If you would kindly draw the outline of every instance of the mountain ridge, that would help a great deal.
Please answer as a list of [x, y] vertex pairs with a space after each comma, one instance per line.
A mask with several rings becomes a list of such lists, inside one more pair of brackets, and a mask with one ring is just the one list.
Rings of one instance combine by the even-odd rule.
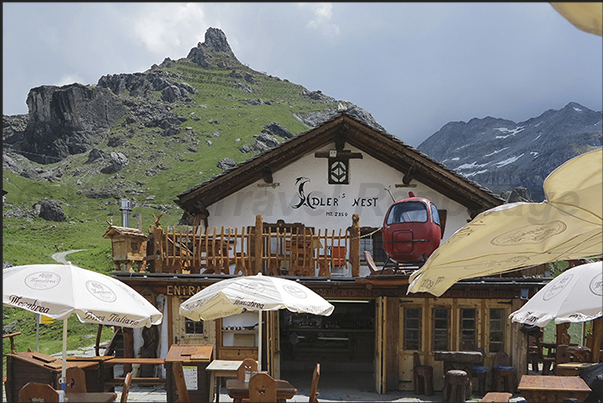
[[602, 146], [602, 112], [595, 112], [575, 102], [569, 102], [566, 106], [558, 110], [550, 109], [540, 115], [518, 123], [508, 120], [488, 116], [480, 119], [474, 118], [466, 122], [449, 122], [419, 145], [418, 150], [439, 161], [447, 167], [487, 187], [496, 193], [507, 192], [516, 187], [528, 188], [534, 201], [542, 201], [544, 197], [542, 186], [544, 179], [556, 168], [571, 158]]

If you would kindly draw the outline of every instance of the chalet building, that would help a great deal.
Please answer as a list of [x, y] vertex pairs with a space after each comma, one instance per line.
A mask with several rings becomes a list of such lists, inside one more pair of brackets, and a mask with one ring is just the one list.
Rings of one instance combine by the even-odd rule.
[[[316, 361], [326, 370], [362, 372], [378, 392], [413, 389], [413, 353], [418, 352], [422, 363], [433, 366], [435, 390], [443, 388], [443, 365], [434, 352], [483, 349], [486, 353], [485, 366], [490, 368], [496, 352], [503, 350], [509, 353], [518, 376], [527, 372], [527, 336], [507, 317], [545, 284], [541, 279], [524, 277], [516, 271], [513, 278], [501, 275], [460, 281], [439, 298], [429, 294], [407, 294], [409, 273], [418, 267], [387, 264], [389, 270], [377, 271], [367, 263], [365, 251], [370, 252], [380, 270], [388, 260], [382, 249], [381, 229], [385, 213], [394, 200], [408, 197], [409, 193], [432, 200], [440, 213], [443, 241], [484, 210], [503, 204], [503, 200], [483, 187], [450, 170], [394, 136], [375, 130], [344, 113], [177, 196], [176, 202], [184, 211], [180, 227], [162, 229], [159, 216], [149, 232], [146, 270], [137, 272], [114, 272], [115, 276], [148, 297], [165, 315], [158, 331], [157, 355], [164, 358], [171, 344], [213, 344], [215, 359], [257, 358], [258, 343], [262, 343], [264, 368], [277, 377], [289, 370], [305, 369], [310, 375]], [[296, 279], [330, 301], [336, 308], [331, 316], [323, 317], [281, 311], [263, 313], [263, 340], [257, 340], [257, 313], [247, 313], [213, 321], [195, 322], [178, 315], [179, 304], [207, 286], [227, 277], [260, 273]], [[136, 329], [128, 351], [135, 352], [148, 344]]]

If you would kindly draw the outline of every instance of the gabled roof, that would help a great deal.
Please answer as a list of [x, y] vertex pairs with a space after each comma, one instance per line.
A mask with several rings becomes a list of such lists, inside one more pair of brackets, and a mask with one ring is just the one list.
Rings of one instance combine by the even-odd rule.
[[103, 234], [103, 238], [112, 238], [117, 235], [128, 237], [138, 237], [142, 238], [147, 239], [147, 237], [143, 232], [136, 228], [114, 226], [110, 226], [108, 230]]
[[202, 211], [208, 206], [262, 179], [267, 168], [275, 172], [308, 154], [334, 141], [344, 142], [361, 150], [387, 165], [403, 173], [412, 170], [414, 179], [467, 207], [473, 216], [484, 210], [503, 204], [504, 200], [479, 184], [466, 178], [429, 157], [415, 148], [401, 141], [395, 136], [368, 126], [349, 114], [339, 114], [317, 127], [285, 141], [276, 147], [266, 151], [178, 195], [175, 203], [191, 214]]

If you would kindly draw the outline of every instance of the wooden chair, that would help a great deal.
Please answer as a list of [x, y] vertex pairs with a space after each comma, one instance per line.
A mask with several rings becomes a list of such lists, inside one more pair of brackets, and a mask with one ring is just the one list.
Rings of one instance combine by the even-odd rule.
[[370, 252], [366, 250], [364, 251], [363, 251], [365, 259], [370, 271], [370, 276], [377, 275], [394, 275], [395, 273], [393, 269], [389, 268], [378, 269]]
[[540, 339], [536, 337], [535, 342], [538, 349], [539, 358], [538, 356], [538, 361], [542, 363], [542, 375], [548, 375], [553, 368], [555, 360], [555, 356], [550, 354], [550, 348], [546, 355], [544, 352], [544, 348]]
[[335, 273], [339, 273], [338, 269], [342, 269], [341, 274], [345, 270], [347, 270], [347, 262], [346, 258], [347, 250], [345, 246], [332, 246], [330, 255], [318, 255], [319, 273], [319, 277], [328, 277], [332, 275], [336, 268]]
[[319, 393], [317, 390], [317, 387], [320, 375], [320, 365], [321, 364], [317, 363], [314, 370], [313, 375], [310, 393], [309, 400], [309, 402], [318, 402], [317, 395], [318, 397]]
[[507, 352], [500, 351], [495, 355], [492, 371], [492, 387], [494, 391], [514, 393], [516, 386], [516, 373], [515, 369], [511, 364], [511, 359]]
[[245, 381], [245, 372], [247, 371], [254, 372], [258, 372], [258, 364], [256, 360], [252, 358], [245, 358], [242, 363], [239, 367], [237, 371], [237, 379]]
[[70, 367], [66, 369], [66, 381], [65, 392], [66, 394], [73, 393], [87, 393], [86, 378], [85, 373], [83, 369], [79, 367]]
[[277, 400], [276, 381], [269, 374], [259, 372], [250, 379], [249, 384], [249, 398], [251, 402], [276, 402]]
[[48, 384], [33, 382], [28, 382], [19, 390], [18, 399], [19, 402], [59, 402], [59, 395], [58, 391]]
[[120, 402], [123, 403], [127, 402], [128, 395], [130, 388], [132, 380], [132, 371], [131, 371], [126, 374], [121, 394]]
[[[258, 364], [256, 360], [252, 358], [245, 358], [242, 363], [239, 367], [237, 371], [237, 379], [240, 380], [245, 381], [245, 376], [247, 371], [254, 372], [258, 372]], [[248, 399], [242, 399], [243, 402], [248, 401], [250, 400]]]
[[418, 352], [413, 352], [413, 373], [414, 389], [414, 393], [418, 395], [434, 395], [433, 378], [433, 367], [429, 365], [422, 365], [420, 360], [420, 356]]
[[312, 232], [306, 229], [305, 231], [292, 235], [292, 240], [285, 240], [285, 251], [289, 256], [290, 262], [289, 273], [298, 276], [315, 276], [313, 263], [314, 250], [312, 246]]
[[190, 398], [188, 392], [185, 381], [183, 369], [182, 362], [174, 362], [172, 365], [172, 369], [177, 391], [178, 398], [178, 402], [190, 402]]
[[561, 344], [557, 346], [555, 356], [554, 367], [553, 371], [555, 375], [559, 375], [558, 372], [557, 368], [558, 364], [571, 362], [571, 355], [569, 351], [567, 351], [567, 350], [569, 346], [565, 344]]
[[528, 335], [528, 348], [527, 353], [528, 363], [532, 365], [532, 372], [539, 372], [539, 365], [542, 361], [541, 360], [543, 355], [541, 346], [538, 342], [538, 337], [532, 335]]

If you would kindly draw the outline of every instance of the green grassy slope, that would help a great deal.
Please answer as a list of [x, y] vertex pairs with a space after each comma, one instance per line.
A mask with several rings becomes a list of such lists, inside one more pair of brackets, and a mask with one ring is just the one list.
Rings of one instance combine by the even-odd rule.
[[[252, 153], [245, 154], [238, 150], [244, 144], [253, 144], [255, 135], [261, 134], [264, 125], [276, 122], [295, 135], [308, 130], [293, 114], [337, 108], [333, 101], [317, 101], [301, 94], [310, 92], [302, 86], [254, 71], [244, 65], [236, 66], [237, 72], [254, 75], [253, 84], [240, 79], [252, 92], [238, 88], [228, 76], [233, 69], [203, 69], [186, 59], [180, 59], [164, 70], [180, 76], [179, 81], [187, 82], [198, 91], [192, 97], [194, 102], [170, 104], [173, 113], [190, 118], [180, 125], [181, 134], [164, 138], [158, 128], [124, 124], [130, 115], [124, 116], [112, 129], [106, 141], [98, 145], [98, 149], [125, 153], [130, 163], [116, 174], [101, 174], [102, 163], [87, 164], [88, 153], [71, 156], [55, 164], [45, 165], [28, 162], [28, 168], [39, 171], [61, 170], [62, 174], [59, 181], [33, 180], [3, 169], [3, 189], [7, 191], [3, 217], [3, 261], [14, 265], [53, 263], [52, 254], [56, 252], [55, 245], [59, 245], [61, 251], [85, 249], [69, 255], [68, 260], [77, 265], [107, 274], [113, 270], [110, 240], [102, 238], [110, 219], [117, 225], [122, 225], [118, 198], [127, 197], [133, 201], [133, 214], [141, 214], [144, 233], [153, 223], [153, 215], [163, 214], [161, 221], [164, 226], [175, 225], [183, 212], [173, 202], [177, 195], [221, 172], [217, 165], [220, 160], [227, 157], [239, 163], [252, 157]], [[17, 351], [36, 348], [35, 315], [20, 309], [3, 307], [3, 325], [23, 333], [15, 339]], [[73, 316], [69, 323], [69, 349], [93, 344], [97, 328], [90, 324], [81, 324]], [[33, 205], [44, 198], [58, 200], [68, 220], [62, 222], [45, 221], [33, 214]], [[40, 326], [40, 351], [48, 353], [61, 351], [61, 324], [59, 320], [56, 324]], [[106, 143], [116, 136], [125, 140], [121, 146], [109, 147]], [[106, 194], [101, 198], [87, 197], [92, 191]], [[10, 347], [7, 338], [3, 344], [5, 353]], [[136, 218], [132, 217], [130, 226], [136, 226]], [[160, 100], [158, 91], [152, 98]]]

